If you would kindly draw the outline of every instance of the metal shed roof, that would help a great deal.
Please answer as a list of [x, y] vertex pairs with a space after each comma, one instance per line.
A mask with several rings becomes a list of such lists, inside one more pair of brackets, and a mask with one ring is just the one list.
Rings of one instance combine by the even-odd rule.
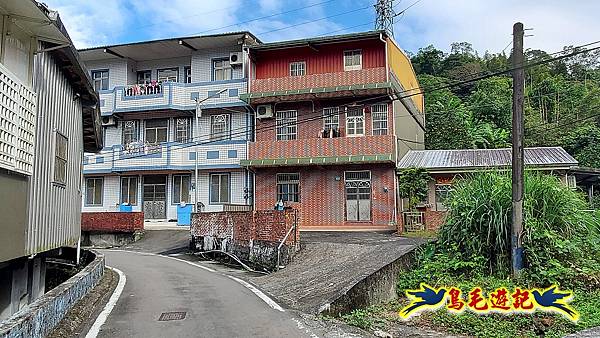
[[[419, 167], [424, 168], [431, 172], [455, 172], [489, 168], [510, 167], [512, 156], [512, 151], [509, 147], [500, 149], [470, 149], [448, 150], [411, 150], [398, 162], [398, 169], [413, 167]], [[540, 168], [567, 169], [579, 163], [561, 147], [535, 147], [533, 148], [525, 148], [524, 153], [526, 166]]]
[[324, 36], [293, 40], [288, 40], [266, 43], [257, 44], [249, 47], [253, 50], [270, 50], [284, 48], [307, 46], [332, 43], [336, 43], [366, 39], [377, 38], [383, 33], [387, 37], [387, 33], [383, 30], [374, 30], [372, 31], [361, 32], [346, 34]]

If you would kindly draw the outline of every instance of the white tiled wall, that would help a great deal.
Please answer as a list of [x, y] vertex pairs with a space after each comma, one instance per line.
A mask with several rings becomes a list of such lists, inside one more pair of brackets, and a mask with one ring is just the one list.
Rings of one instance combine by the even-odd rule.
[[156, 60], [147, 61], [143, 61], [137, 62], [137, 70], [140, 71], [147, 70], [151, 70], [151, 78], [154, 80], [158, 80], [158, 74], [157, 70], [167, 68], [173, 68], [177, 67], [179, 71], [179, 82], [184, 82], [185, 73], [183, 68], [191, 65], [191, 61], [190, 57], [183, 57], [179, 58], [172, 58]]
[[82, 200], [83, 206], [82, 211], [85, 212], [115, 211], [119, 211], [118, 203], [119, 205], [120, 188], [120, 180], [119, 176], [97, 176], [91, 175], [86, 177], [104, 177], [103, 188], [103, 197], [101, 206], [87, 206], [85, 203], [86, 199], [86, 195], [87, 183], [84, 179], [84, 185], [82, 194], [83, 198]]
[[103, 60], [86, 62], [86, 66], [90, 71], [108, 69], [109, 71], [109, 90], [117, 86], [122, 86], [128, 84], [128, 65], [126, 59], [109, 59], [107, 60]]
[[[241, 52], [241, 47], [235, 47], [233, 46], [229, 48], [202, 50], [194, 53], [191, 60], [192, 66], [192, 82], [201, 82], [212, 81], [212, 59], [229, 58], [230, 52]], [[236, 66], [232, 67], [233, 71], [233, 79], [237, 79], [242, 78], [242, 68], [240, 64]]]

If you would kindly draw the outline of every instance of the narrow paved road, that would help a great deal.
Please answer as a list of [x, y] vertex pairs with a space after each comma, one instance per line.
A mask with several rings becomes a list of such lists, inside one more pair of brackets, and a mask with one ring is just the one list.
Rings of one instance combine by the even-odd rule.
[[[222, 274], [208, 271], [181, 261], [162, 256], [131, 252], [105, 251], [107, 265], [121, 270], [126, 276], [127, 282], [119, 300], [99, 333], [98, 337], [165, 337], [169, 338], [182, 337], [311, 337], [290, 313], [275, 310], [250, 290], [238, 282]], [[169, 321], [158, 321], [162, 312], [179, 311], [186, 312], [185, 320]]]

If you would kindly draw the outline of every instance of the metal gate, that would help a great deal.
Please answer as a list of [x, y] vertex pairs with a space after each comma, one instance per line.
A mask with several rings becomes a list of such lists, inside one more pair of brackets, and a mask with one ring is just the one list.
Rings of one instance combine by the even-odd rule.
[[143, 189], [143, 203], [144, 219], [166, 219], [166, 176], [144, 176]]
[[370, 171], [355, 171], [353, 172], [345, 172], [346, 213], [346, 221], [371, 221], [371, 175]]

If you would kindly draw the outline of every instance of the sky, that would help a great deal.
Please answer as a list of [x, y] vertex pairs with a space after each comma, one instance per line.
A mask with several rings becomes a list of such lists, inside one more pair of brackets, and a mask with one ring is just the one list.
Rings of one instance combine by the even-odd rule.
[[[58, 11], [77, 48], [107, 45], [164, 38], [248, 30], [265, 42], [371, 30], [375, 19], [374, 0], [130, 0], [43, 0], [51, 8]], [[512, 25], [518, 21], [522, 21], [526, 29], [525, 48], [540, 49], [550, 52], [560, 51], [565, 45], [580, 45], [600, 39], [600, 21], [596, 18], [600, 10], [600, 0], [394, 0], [396, 13], [406, 10], [395, 18], [394, 36], [399, 45], [408, 52], [415, 53], [421, 48], [432, 44], [438, 48], [449, 52], [451, 42], [468, 41], [481, 55], [485, 52], [496, 53], [506, 50], [511, 41]]]

